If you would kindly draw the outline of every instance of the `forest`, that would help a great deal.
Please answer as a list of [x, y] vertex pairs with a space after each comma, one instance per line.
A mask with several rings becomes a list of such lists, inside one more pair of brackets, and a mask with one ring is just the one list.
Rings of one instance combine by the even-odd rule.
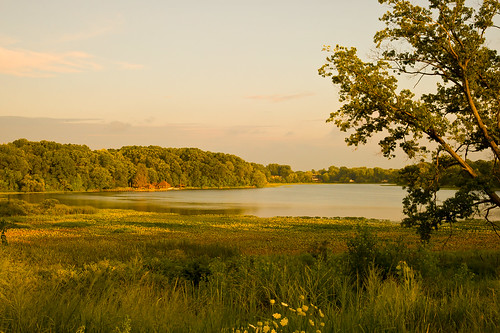
[[398, 173], [396, 169], [387, 170], [379, 168], [361, 168], [331, 167], [327, 170], [293, 171], [289, 165], [271, 164], [265, 166], [260, 164], [247, 162], [235, 155], [209, 152], [194, 148], [165, 148], [157, 146], [126, 146], [119, 149], [111, 149], [91, 150], [87, 145], [65, 144], [48, 141], [35, 142], [24, 139], [19, 139], [9, 143], [0, 145], [0, 191], [42, 192], [47, 191], [80, 191], [107, 190], [129, 188], [150, 188], [161, 183], [174, 187], [216, 188], [229, 187], [262, 187], [269, 183], [354, 182], [370, 183], [387, 182], [395, 182]]
[[[0, 192], [87, 191], [94, 191], [120, 189], [148, 189], [157, 188], [161, 184], [166, 187], [216, 188], [239, 187], [262, 187], [270, 183], [396, 183], [404, 186], [404, 180], [401, 176], [401, 170], [363, 167], [352, 168], [331, 166], [327, 169], [304, 171], [293, 171], [290, 166], [273, 163], [266, 165], [248, 162], [237, 156], [229, 154], [204, 151], [196, 148], [165, 148], [157, 146], [126, 146], [119, 149], [91, 150], [87, 145], [65, 144], [48, 141], [35, 142], [24, 139], [19, 139], [10, 143], [0, 145]], [[460, 167], [451, 168], [440, 180], [441, 186], [455, 186], [466, 178], [461, 175]], [[492, 168], [491, 162], [483, 161], [473, 162], [487, 173]]]

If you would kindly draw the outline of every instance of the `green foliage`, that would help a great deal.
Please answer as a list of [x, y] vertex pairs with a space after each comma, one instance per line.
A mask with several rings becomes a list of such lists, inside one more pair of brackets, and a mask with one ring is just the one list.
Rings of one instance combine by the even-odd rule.
[[191, 261], [187, 262], [183, 268], [181, 273], [183, 277], [192, 282], [195, 287], [199, 286], [201, 281], [207, 281], [212, 272], [209, 267], [208, 259], [202, 257]]
[[379, 250], [378, 246], [379, 242], [375, 235], [366, 228], [358, 227], [358, 231], [355, 236], [347, 241], [348, 254], [349, 272], [355, 276], [358, 275], [365, 276], [370, 269], [375, 266], [375, 261], [379, 254]]
[[[373, 221], [358, 228], [352, 220], [299, 219], [295, 218], [259, 219], [252, 217], [195, 216], [183, 217], [167, 214], [154, 214], [112, 210], [89, 216], [34, 215], [15, 217], [31, 227], [9, 238], [9, 246], [0, 247], [0, 331], [11, 332], [227, 332], [242, 328], [254, 333], [268, 326], [283, 332], [302, 330], [309, 332], [390, 332], [496, 332], [500, 327], [500, 288], [498, 284], [500, 255], [499, 250], [443, 251], [434, 252], [425, 246], [413, 247], [399, 241], [396, 234], [409, 235], [409, 230]], [[349, 243], [353, 252], [360, 258], [373, 255], [374, 260], [359, 260], [361, 268], [369, 267], [362, 278], [355, 270], [346, 270], [351, 256], [332, 248], [335, 242], [346, 241], [345, 235], [355, 236]], [[258, 252], [271, 254], [242, 254], [244, 239], [255, 244], [260, 237], [264, 245]], [[286, 243], [295, 242], [292, 254], [286, 254], [277, 238], [283, 235]], [[336, 227], [327, 242], [320, 241], [328, 229], [317, 227], [326, 224]], [[468, 235], [478, 235], [479, 230], [468, 230]], [[112, 232], [128, 226], [129, 232]], [[273, 221], [278, 229], [270, 228]], [[60, 205], [54, 202], [51, 209]]]
[[208, 152], [193, 148], [164, 148], [156, 146], [128, 146], [117, 149], [91, 151], [87, 146], [62, 144], [47, 141], [33, 142], [23, 139], [10, 143], [0, 145], [0, 191], [18, 191], [25, 192], [101, 190], [132, 187], [142, 189], [156, 188], [154, 185], [163, 181], [173, 186], [181, 186], [204, 188], [239, 187], [263, 187], [269, 183], [309, 183], [314, 182], [337, 183], [348, 183], [353, 181], [359, 183], [392, 183], [396, 181], [397, 170], [376, 168], [339, 168], [332, 166], [328, 170], [310, 171], [293, 171], [289, 165], [270, 164], [266, 166], [255, 163], [249, 163], [234, 155]]
[[[133, 253], [121, 260], [94, 260], [91, 248], [85, 250], [86, 262], [78, 265], [61, 265], [56, 257], [46, 252], [43, 265], [23, 256], [23, 251], [14, 254], [12, 247], [0, 251], [0, 277], [3, 301], [0, 305], [0, 329], [7, 331], [102, 331], [106, 332], [153, 331], [232, 332], [232, 328], [239, 328], [254, 332], [260, 327], [279, 328], [279, 332], [292, 332], [297, 329], [309, 332], [332, 332], [395, 331], [399, 332], [454, 331], [481, 332], [499, 330], [500, 302], [496, 280], [491, 280], [471, 274], [468, 264], [462, 264], [453, 272], [443, 272], [442, 279], [454, 280], [438, 293], [434, 292], [436, 282], [421, 277], [419, 271], [408, 261], [402, 261], [394, 269], [394, 277], [386, 278], [375, 268], [369, 268], [362, 283], [351, 282], [352, 278], [342, 270], [340, 259], [315, 261], [312, 265], [304, 264], [294, 256], [244, 256], [227, 260], [213, 258], [209, 267], [211, 275], [203, 275], [201, 265], [196, 268], [196, 263], [207, 259], [193, 257], [177, 266], [167, 261], [151, 252], [147, 252], [155, 266], [146, 263], [146, 259]], [[174, 271], [178, 276], [171, 279], [159, 279], [160, 275], [167, 275]], [[195, 285], [196, 275], [201, 279]]]
[[31, 205], [26, 202], [22, 200], [13, 199], [11, 200], [0, 200], [0, 216], [7, 216], [5, 217], [14, 216], [21, 216], [28, 215], [33, 209]]
[[99, 150], [93, 151], [84, 145], [62, 144], [46, 141], [34, 142], [21, 139], [10, 143], [0, 145], [0, 191], [21, 191], [26, 192], [49, 191], [67, 191], [100, 190], [130, 187], [147, 188], [163, 181], [173, 186], [206, 187], [227, 187], [250, 186], [263, 187], [267, 182], [266, 169], [262, 165], [246, 162], [235, 155], [208, 152], [193, 148], [164, 148], [156, 146], [127, 146], [119, 149]]
[[[350, 134], [346, 139], [348, 145], [364, 144], [375, 135], [383, 135], [379, 143], [384, 157], [394, 157], [398, 148], [410, 158], [426, 159], [430, 163], [404, 169], [403, 174], [407, 185], [408, 195], [403, 204], [407, 215], [404, 225], [416, 227], [422, 239], [428, 240], [432, 231], [445, 222], [451, 223], [472, 215], [481, 203], [485, 211], [500, 206], [500, 197], [494, 192], [499, 183], [500, 135], [499, 119], [500, 81], [500, 58], [487, 39], [490, 30], [497, 28], [494, 22], [500, 11], [500, 3], [495, 0], [484, 0], [473, 7], [468, 7], [465, 0], [429, 0], [424, 7], [404, 0], [378, 0], [390, 10], [380, 18], [387, 26], [373, 36], [378, 50], [376, 61], [366, 62], [358, 57], [356, 49], [340, 46], [324, 48], [331, 54], [319, 71], [320, 75], [331, 78], [333, 84], [339, 87], [339, 100], [344, 104], [327, 119]], [[419, 81], [429, 77], [435, 77], [436, 87], [418, 96], [408, 89], [401, 89], [394, 74], [419, 77]], [[435, 198], [442, 177], [460, 187], [455, 197], [438, 204]], [[492, 157], [490, 161], [473, 163], [467, 159], [470, 152], [486, 152]], [[455, 179], [450, 179], [449, 174], [461, 174]]]
[[369, 273], [374, 269], [378, 270], [382, 277], [387, 277], [394, 274], [395, 269], [399, 262], [404, 260], [408, 260], [410, 256], [410, 252], [406, 244], [402, 238], [390, 241], [381, 241], [374, 233], [371, 229], [365, 226], [358, 226], [356, 233], [353, 237], [347, 240], [347, 270], [353, 277], [357, 277], [363, 280], [367, 278]]
[[13, 216], [24, 216], [32, 214], [49, 214], [58, 215], [81, 214], [94, 214], [98, 212], [97, 208], [88, 206], [76, 206], [72, 207], [61, 204], [55, 199], [46, 199], [38, 204], [32, 204], [23, 200], [13, 199], [7, 200], [0, 200], [0, 216], [12, 217]]
[[396, 183], [398, 175], [398, 169], [390, 169], [359, 167], [355, 168], [339, 167], [331, 166], [327, 170], [323, 169], [316, 172], [324, 183], [347, 183], [351, 182], [360, 183]]

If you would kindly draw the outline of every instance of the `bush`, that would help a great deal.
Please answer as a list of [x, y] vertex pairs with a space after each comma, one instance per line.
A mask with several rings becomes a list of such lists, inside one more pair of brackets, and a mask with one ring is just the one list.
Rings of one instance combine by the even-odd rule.
[[27, 215], [33, 210], [31, 206], [26, 202], [22, 200], [20, 200], [12, 199], [14, 200], [0, 201], [0, 216], [23, 216]]
[[47, 210], [55, 207], [60, 202], [56, 199], [44, 199], [39, 205], [43, 210]]
[[348, 250], [347, 254], [348, 262], [348, 272], [354, 276], [358, 275], [362, 277], [366, 276], [368, 270], [374, 266], [376, 259], [379, 255], [379, 241], [368, 228], [358, 226], [356, 235], [347, 241], [347, 246]]
[[368, 227], [358, 227], [357, 233], [352, 239], [347, 240], [348, 273], [354, 276], [359, 276], [364, 280], [369, 270], [376, 268], [384, 279], [395, 273], [396, 267], [400, 261], [406, 261], [410, 257], [411, 252], [402, 238], [398, 238], [395, 242], [385, 241], [383, 242], [378, 239]]

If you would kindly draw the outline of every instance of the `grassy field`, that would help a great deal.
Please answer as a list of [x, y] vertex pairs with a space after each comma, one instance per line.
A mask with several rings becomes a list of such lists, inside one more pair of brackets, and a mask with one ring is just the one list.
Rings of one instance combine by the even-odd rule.
[[258, 218], [251, 216], [187, 216], [119, 210], [72, 209], [52, 203], [43, 207], [24, 207], [23, 213], [3, 218], [9, 226], [6, 234], [9, 244], [0, 247], [0, 331], [9, 332], [239, 332], [386, 332], [500, 332], [500, 238], [482, 221], [467, 221], [451, 228], [445, 226], [423, 247], [413, 232], [391, 222], [363, 219], [278, 217], [274, 218]]

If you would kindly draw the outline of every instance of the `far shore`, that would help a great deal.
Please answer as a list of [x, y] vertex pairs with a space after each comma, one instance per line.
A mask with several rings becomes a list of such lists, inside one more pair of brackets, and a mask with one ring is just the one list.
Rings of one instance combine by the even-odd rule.
[[[330, 183], [312, 182], [310, 183], [303, 182], [299, 183], [269, 183], [262, 187], [250, 186], [230, 186], [216, 187], [218, 186], [210, 187], [172, 187], [159, 189], [137, 188], [130, 187], [109, 189], [95, 190], [67, 191], [54, 191], [32, 192], [23, 192], [19, 191], [15, 192], [0, 192], [0, 195], [9, 195], [32, 194], [40, 194], [49, 193], [53, 194], [62, 193], [90, 193], [113, 192], [161, 192], [185, 190], [221, 190], [244, 189], [272, 188], [274, 187], [298, 185], [370, 185], [393, 186], [402, 186], [394, 183]], [[443, 189], [454, 189], [450, 187], [442, 188]]]

